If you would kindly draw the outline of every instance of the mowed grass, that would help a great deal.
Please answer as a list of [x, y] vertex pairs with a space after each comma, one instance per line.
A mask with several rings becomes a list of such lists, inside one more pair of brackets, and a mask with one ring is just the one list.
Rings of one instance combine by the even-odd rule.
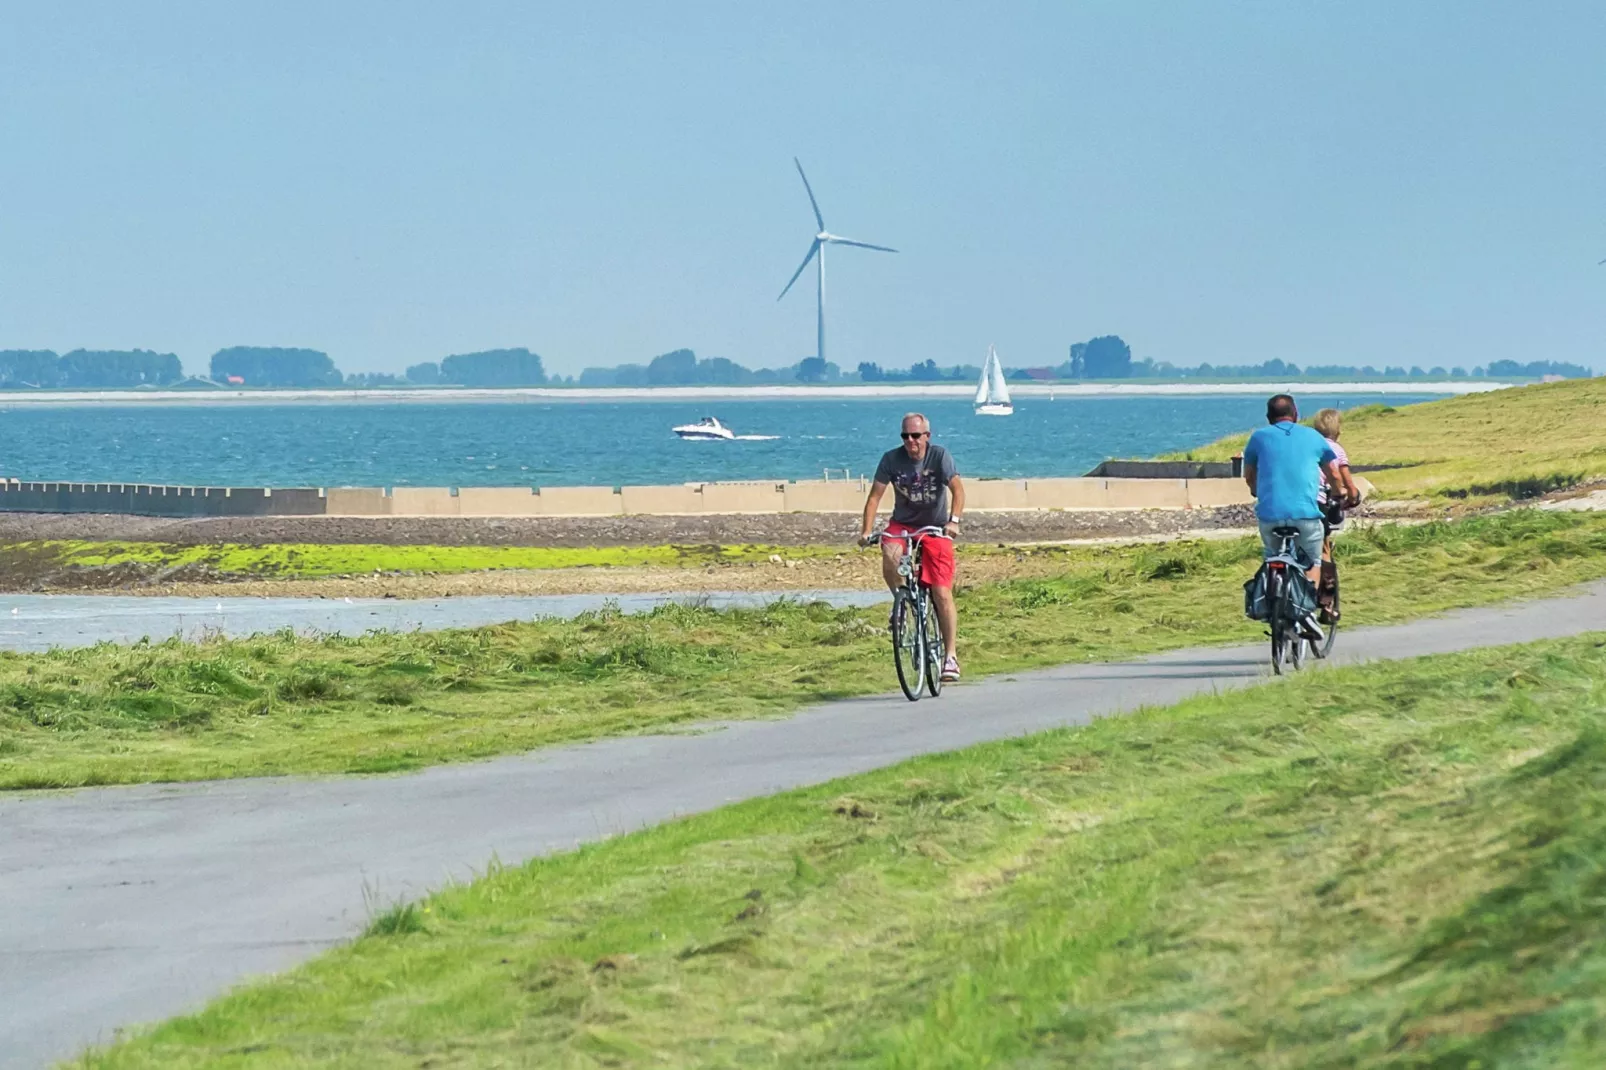
[[1600, 1067], [1606, 1060], [1606, 640], [1596, 637], [1314, 674], [1065, 731], [928, 758], [811, 790], [755, 801], [504, 871], [375, 916], [365, 937], [280, 978], [251, 986], [79, 1063], [87, 1068], [235, 1066], [894, 1067]]
[[[637, 617], [602, 611], [570, 621], [540, 621], [455, 631], [311, 639], [283, 633], [249, 639], [107, 645], [41, 654], [0, 654], [0, 788], [16, 789], [302, 773], [386, 772], [707, 720], [773, 716], [816, 702], [893, 688], [884, 610], [844, 610], [782, 601], [760, 611], [724, 611], [677, 604]], [[1259, 542], [1242, 540], [1143, 546], [1042, 549], [1037, 554], [1058, 563], [1058, 575], [982, 586], [962, 592], [961, 649], [967, 677], [1074, 661], [1106, 660], [1196, 644], [1260, 639], [1260, 627], [1243, 619], [1241, 584], [1254, 571]], [[1606, 575], [1606, 517], [1521, 510], [1502, 515], [1418, 526], [1381, 526], [1340, 541], [1347, 624], [1383, 622], [1559, 589]]]
[[[1606, 377], [1534, 385], [1399, 407], [1374, 404], [1345, 413], [1341, 440], [1354, 464], [1403, 466], [1365, 474], [1386, 497], [1427, 497], [1459, 502], [1483, 503], [1526, 498], [1606, 476]], [[1193, 450], [1185, 455], [1200, 460], [1224, 460], [1241, 451], [1248, 432]], [[1307, 421], [1315, 411], [1301, 411]]]
[[0, 564], [8, 558], [35, 571], [54, 569], [105, 569], [131, 565], [147, 571], [197, 569], [228, 576], [313, 579], [379, 573], [419, 573], [446, 574], [510, 569], [641, 566], [699, 566], [766, 561], [775, 553], [792, 559], [842, 554], [843, 547], [777, 547], [755, 544], [725, 545], [665, 545], [630, 547], [552, 547], [349, 544], [228, 544], [183, 545], [134, 541], [34, 540], [0, 545]]

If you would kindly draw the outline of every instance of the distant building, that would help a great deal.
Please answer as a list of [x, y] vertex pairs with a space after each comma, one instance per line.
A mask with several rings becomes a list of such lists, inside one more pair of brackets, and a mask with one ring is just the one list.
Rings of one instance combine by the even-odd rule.
[[245, 380], [242, 376], [236, 375], [229, 375], [226, 379], [227, 383], [231, 385], [244, 385]]

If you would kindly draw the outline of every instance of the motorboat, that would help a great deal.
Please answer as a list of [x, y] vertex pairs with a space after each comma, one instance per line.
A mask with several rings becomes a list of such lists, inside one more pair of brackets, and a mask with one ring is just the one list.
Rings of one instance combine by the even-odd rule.
[[673, 432], [682, 439], [691, 440], [731, 440], [736, 438], [735, 434], [712, 416], [706, 416], [694, 424], [683, 425], [672, 428]]
[[1013, 414], [1013, 407], [1004, 377], [1001, 363], [994, 348], [989, 346], [988, 354], [982, 370], [975, 399], [975, 415], [1006, 416]]

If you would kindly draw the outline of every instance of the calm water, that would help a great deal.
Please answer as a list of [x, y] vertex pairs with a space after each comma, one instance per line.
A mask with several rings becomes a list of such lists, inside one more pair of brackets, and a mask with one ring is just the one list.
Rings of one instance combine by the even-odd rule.
[[[898, 422], [910, 399], [590, 401], [426, 404], [156, 405], [0, 408], [0, 475], [27, 480], [254, 486], [370, 486], [611, 485], [768, 478], [820, 478], [824, 469], [870, 474], [880, 453], [897, 443]], [[935, 439], [951, 448], [964, 475], [998, 477], [1080, 475], [1108, 457], [1138, 457], [1195, 446], [1262, 422], [1264, 395], [1242, 396], [1027, 399], [1010, 418], [975, 417], [968, 400], [922, 399], [916, 403], [931, 418]], [[669, 429], [709, 413], [740, 434], [769, 438], [731, 442], [681, 442]], [[1329, 405], [1344, 408], [1381, 401], [1398, 406], [1429, 397], [1309, 396], [1299, 398], [1305, 412]]]
[[74, 596], [0, 595], [0, 650], [41, 651], [57, 647], [87, 646], [97, 642], [131, 643], [147, 637], [157, 641], [171, 637], [194, 639], [213, 633], [239, 637], [289, 628], [306, 635], [333, 634], [356, 636], [371, 630], [406, 631], [467, 627], [538, 618], [567, 618], [614, 603], [625, 613], [640, 613], [669, 602], [687, 602], [720, 608], [765, 606], [782, 598], [795, 601], [823, 601], [836, 606], [868, 606], [890, 599], [886, 591], [805, 590], [781, 593], [714, 592], [696, 595], [650, 594], [463, 597], [439, 600], [234, 598], [213, 599], [102, 595]]

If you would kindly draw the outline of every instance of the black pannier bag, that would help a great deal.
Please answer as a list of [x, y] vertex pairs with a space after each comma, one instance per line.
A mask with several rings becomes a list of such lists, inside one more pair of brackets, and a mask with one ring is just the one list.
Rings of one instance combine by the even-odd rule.
[[[1270, 620], [1270, 610], [1267, 597], [1267, 570], [1264, 563], [1254, 576], [1244, 584], [1244, 613], [1250, 619], [1264, 622]], [[1297, 614], [1314, 613], [1318, 607], [1316, 588], [1301, 570], [1287, 569], [1289, 602]]]

